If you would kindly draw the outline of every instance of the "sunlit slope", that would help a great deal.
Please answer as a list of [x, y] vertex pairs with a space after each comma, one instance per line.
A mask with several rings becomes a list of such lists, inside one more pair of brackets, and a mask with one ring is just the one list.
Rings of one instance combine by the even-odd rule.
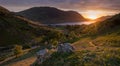
[[[86, 27], [83, 31], [83, 32], [87, 33], [87, 36], [85, 36], [81, 38], [80, 39], [79, 41], [74, 43], [73, 46], [74, 44], [77, 48], [81, 49], [79, 48], [84, 49], [86, 48], [84, 47], [89, 47], [88, 48], [92, 46], [90, 46], [92, 41], [92, 45], [93, 43], [94, 45], [99, 47], [99, 46], [114, 47], [120, 47], [120, 14], [118, 14], [102, 22], [98, 22], [90, 25]], [[86, 45], [83, 47], [80, 45], [82, 45]]]
[[96, 23], [90, 25], [83, 30], [83, 32], [85, 32], [91, 34], [97, 34], [95, 33], [99, 34], [102, 34], [106, 32], [106, 33], [110, 33], [111, 31], [115, 32], [113, 31], [117, 29], [118, 31], [120, 27], [120, 14], [116, 14], [118, 15], [115, 15], [112, 17], [106, 20], [100, 22], [96, 22]]
[[[105, 22], [99, 22], [91, 25], [86, 28], [86, 30], [87, 28], [86, 33], [88, 29], [89, 30], [89, 34], [88, 32], [87, 35], [82, 36], [79, 41], [73, 43], [72, 45], [74, 46], [75, 50], [75, 52], [73, 53], [56, 53], [52, 54], [51, 58], [48, 59], [40, 65], [36, 64], [35, 66], [49, 66], [47, 65], [56, 66], [119, 66], [120, 60], [120, 31], [120, 14], [116, 15], [109, 19], [104, 21]], [[94, 25], [97, 25], [95, 29]], [[100, 30], [95, 30], [98, 29]], [[97, 32], [94, 32], [95, 31]]]

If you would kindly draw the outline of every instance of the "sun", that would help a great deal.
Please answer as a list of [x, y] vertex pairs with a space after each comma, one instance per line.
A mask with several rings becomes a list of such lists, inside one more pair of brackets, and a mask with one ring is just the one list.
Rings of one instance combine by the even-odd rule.
[[101, 17], [102, 13], [103, 12], [99, 11], [90, 10], [86, 12], [86, 18], [92, 19], [93, 20], [98, 18]]
[[91, 15], [93, 14], [89, 15], [88, 16], [89, 19], [94, 19], [92, 20], [97, 19], [97, 15]]
[[91, 19], [95, 19], [98, 18], [99, 12], [97, 11], [88, 11], [87, 13], [87, 17]]

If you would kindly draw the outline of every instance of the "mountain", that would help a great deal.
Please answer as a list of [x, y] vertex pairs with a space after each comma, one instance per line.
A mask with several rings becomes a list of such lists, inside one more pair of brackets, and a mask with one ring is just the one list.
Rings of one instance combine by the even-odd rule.
[[29, 9], [16, 13], [23, 16], [34, 21], [35, 21], [45, 24], [52, 24], [57, 23], [72, 22], [79, 22], [87, 20], [83, 17], [83, 16], [78, 13], [74, 11], [65, 11], [52, 7], [34, 7]]
[[107, 19], [113, 17], [111, 16], [104, 16], [100, 17], [94, 20], [97, 22], [101, 22]]

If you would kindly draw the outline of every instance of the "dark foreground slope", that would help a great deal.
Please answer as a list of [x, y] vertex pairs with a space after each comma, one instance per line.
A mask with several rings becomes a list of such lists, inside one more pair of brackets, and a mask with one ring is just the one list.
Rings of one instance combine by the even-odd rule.
[[0, 45], [4, 45], [8, 44], [6, 45], [14, 44], [23, 43], [24, 41], [28, 41], [25, 39], [29, 39], [33, 38], [31, 37], [32, 33], [29, 33], [30, 31], [33, 27], [30, 26], [28, 22], [18, 18], [15, 16], [10, 12], [6, 9], [2, 7], [0, 7]]
[[[34, 23], [31, 21], [22, 17], [18, 16], [13, 13], [12, 13], [6, 9], [2, 7], [0, 7], [0, 46], [6, 46], [18, 44], [24, 45], [25, 44], [31, 43], [32, 42], [30, 41], [35, 42], [35, 41], [32, 41], [33, 40], [37, 38], [37, 37], [41, 38], [40, 37], [45, 35], [45, 37], [47, 33], [51, 31], [51, 33], [53, 29], [46, 27], [47, 26], [38, 25], [35, 23]], [[38, 43], [40, 41], [38, 40], [37, 40]]]
[[34, 21], [40, 22], [44, 24], [50, 24], [57, 23], [72, 22], [79, 22], [87, 20], [86, 19], [78, 13], [74, 11], [63, 11], [53, 7], [35, 7], [31, 8], [17, 13], [25, 17]]

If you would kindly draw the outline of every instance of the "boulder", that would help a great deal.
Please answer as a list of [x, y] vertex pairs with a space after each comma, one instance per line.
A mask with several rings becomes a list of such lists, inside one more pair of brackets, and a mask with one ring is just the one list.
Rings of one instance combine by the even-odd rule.
[[37, 58], [36, 62], [39, 64], [40, 64], [44, 61], [49, 57], [48, 49], [43, 49], [37, 52]]
[[64, 53], [68, 52], [66, 53], [74, 52], [74, 50], [73, 45], [72, 47], [70, 43], [62, 43], [64, 44], [59, 44], [57, 48], [57, 52], [62, 53], [66, 52]]

